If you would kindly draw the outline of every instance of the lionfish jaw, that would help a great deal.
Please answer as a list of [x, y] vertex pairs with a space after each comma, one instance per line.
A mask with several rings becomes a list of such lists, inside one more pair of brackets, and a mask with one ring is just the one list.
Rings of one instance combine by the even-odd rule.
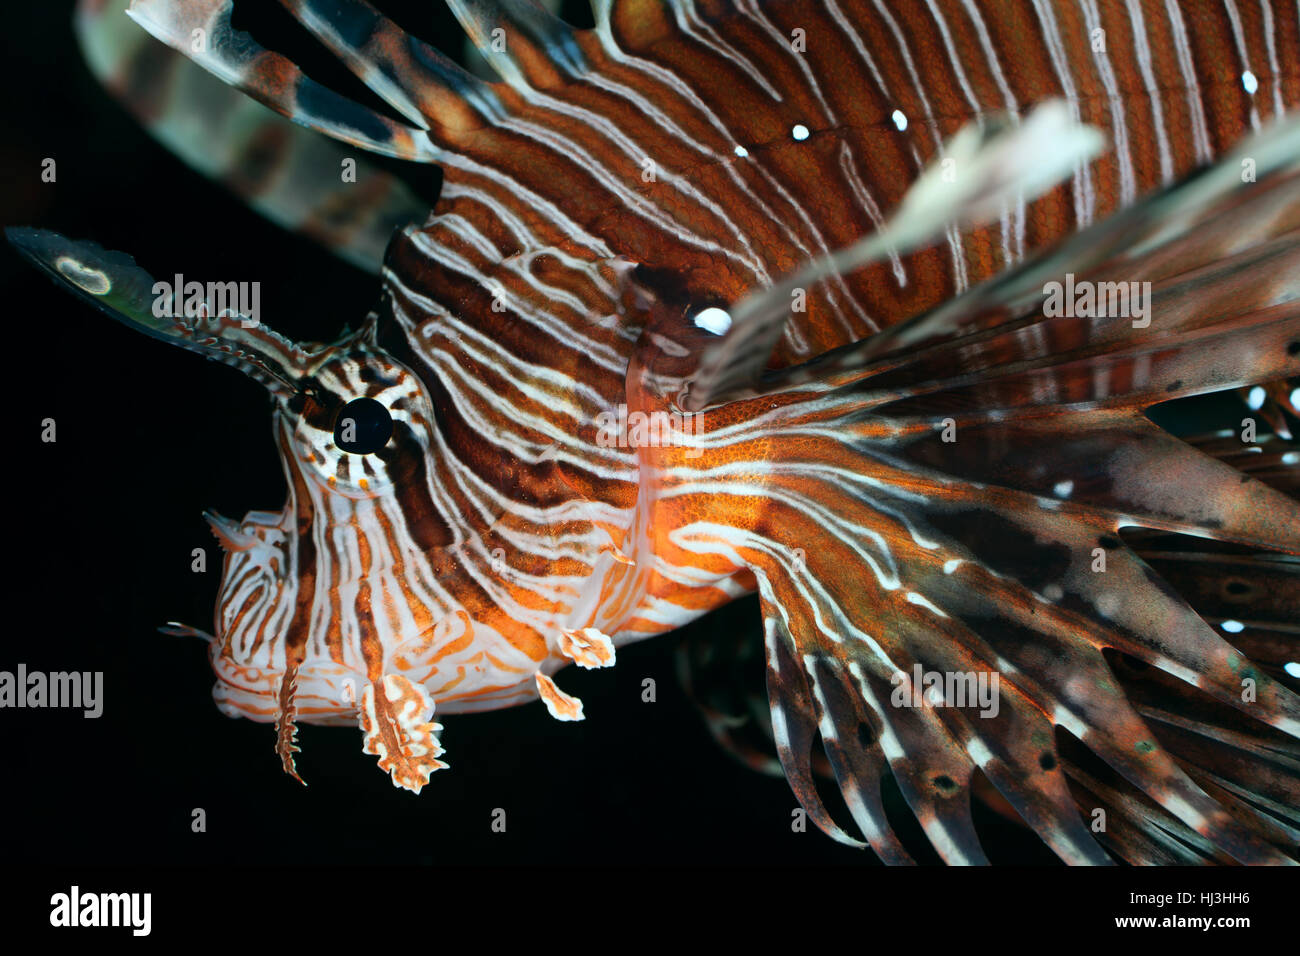
[[[130, 328], [235, 367], [261, 383], [283, 404], [303, 393], [308, 379], [325, 359], [350, 343], [343, 342], [312, 353], [265, 327], [254, 317], [224, 312], [212, 316], [205, 307], [175, 314], [170, 300], [162, 309], [154, 280], [126, 254], [106, 250], [92, 242], [77, 242], [48, 231], [10, 228], [5, 235], [20, 252], [58, 282]], [[442, 727], [430, 722], [434, 704], [423, 688], [398, 675], [386, 674], [366, 688], [358, 705], [358, 719], [364, 735], [364, 751], [380, 756], [380, 766], [391, 773], [395, 785], [418, 792], [433, 771], [447, 766], [436, 758], [443, 752], [435, 737]], [[275, 749], [286, 773], [303, 782], [296, 769], [298, 670], [304, 659], [305, 647], [291, 642], [278, 692]], [[263, 563], [274, 554], [274, 546], [239, 523], [209, 511], [204, 516], [226, 554], [247, 554], [256, 563]], [[184, 625], [169, 623], [163, 633], [204, 637], [220, 656], [220, 645], [213, 636]]]

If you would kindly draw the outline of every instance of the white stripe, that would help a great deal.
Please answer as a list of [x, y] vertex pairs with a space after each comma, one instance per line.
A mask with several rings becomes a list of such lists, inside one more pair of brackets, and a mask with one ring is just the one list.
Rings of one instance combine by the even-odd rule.
[[[1119, 169], [1121, 202], [1127, 207], [1137, 196], [1136, 181], [1126, 120], [1125, 104], [1106, 50], [1093, 50], [1102, 82], [1106, 90], [1111, 114], [1115, 151]], [[1090, 35], [1096, 30], [1102, 29], [1100, 13], [1095, 0], [1082, 0], [1086, 27]]]
[[[1035, 10], [1042, 27], [1045, 44], [1074, 120], [1081, 123], [1082, 116], [1065, 45], [1061, 37], [1055, 15], [1049, 0], [1034, 0]], [[1096, 202], [1090, 163], [1076, 164], [1076, 171], [1071, 183], [1074, 200], [1076, 224], [1080, 229], [1090, 225], [1094, 218]]]
[[[1235, 0], [1224, 0], [1241, 64], [1242, 71], [1250, 71], [1251, 67], [1239, 12], [1236, 5]], [[1253, 95], [1250, 99], [1250, 117], [1252, 128], [1257, 131], [1261, 128], [1261, 121]]]
[[1279, 66], [1276, 44], [1276, 30], [1270, 0], [1259, 0], [1263, 18], [1263, 28], [1271, 73], [1273, 78], [1274, 109], [1276, 118], [1286, 115], [1285, 103], [1282, 94], [1282, 73]]
[[1175, 175], [1174, 163], [1165, 127], [1160, 89], [1156, 81], [1140, 0], [1126, 0], [1130, 18], [1138, 64], [1151, 106], [1153, 125], [1157, 140], [1161, 170], [1161, 181], [1166, 184], [1172, 181]]
[[1212, 150], [1209, 138], [1207, 122], [1201, 97], [1199, 84], [1183, 18], [1177, 0], [1165, 0], [1165, 7], [1170, 20], [1175, 50], [1184, 82], [1187, 88], [1187, 96], [1196, 155], [1198, 163], [1207, 163], [1212, 157]]

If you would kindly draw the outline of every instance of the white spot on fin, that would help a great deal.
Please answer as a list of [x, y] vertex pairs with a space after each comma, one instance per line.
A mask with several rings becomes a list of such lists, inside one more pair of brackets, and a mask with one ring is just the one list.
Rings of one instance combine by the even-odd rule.
[[59, 273], [76, 286], [91, 294], [99, 296], [105, 294], [111, 290], [112, 284], [106, 273], [100, 270], [90, 267], [67, 255], [56, 258], [55, 266]]

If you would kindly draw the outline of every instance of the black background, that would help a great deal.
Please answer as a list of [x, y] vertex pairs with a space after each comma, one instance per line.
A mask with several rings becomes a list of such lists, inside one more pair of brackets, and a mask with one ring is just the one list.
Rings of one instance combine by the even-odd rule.
[[[208, 506], [237, 519], [249, 510], [279, 510], [285, 494], [264, 391], [234, 371], [135, 334], [61, 292], [6, 247], [0, 251], [0, 291], [4, 305], [6, 586], [0, 669], [104, 671], [104, 716], [92, 721], [70, 711], [0, 710], [5, 769], [3, 847], [6, 860], [51, 863], [733, 863], [770, 862], [875, 863], [873, 855], [839, 846], [817, 831], [791, 832], [793, 797], [785, 783], [744, 768], [716, 746], [673, 672], [676, 645], [743, 633], [760, 642], [756, 603], [744, 600], [675, 634], [623, 649], [612, 671], [565, 670], [560, 683], [586, 703], [584, 723], [558, 724], [536, 703], [496, 713], [442, 717], [449, 770], [437, 773], [419, 797], [397, 789], [362, 750], [359, 730], [301, 725], [299, 765], [307, 790], [280, 772], [271, 726], [220, 716], [209, 695], [213, 679], [201, 642], [158, 634], [157, 626], [171, 619], [209, 629], [220, 569], [219, 552], [200, 514]], [[150, 272], [261, 282], [263, 315], [272, 327], [296, 339], [327, 339], [364, 316], [378, 296], [379, 281], [262, 219], [158, 146], [98, 85], [83, 64], [71, 29], [71, 3], [12, 4], [5, 9], [6, 110], [0, 152], [2, 224], [40, 226], [131, 253]], [[360, 86], [294, 29], [275, 4], [243, 1], [236, 22], [302, 62], [314, 76], [361, 99]], [[382, 3], [402, 25], [458, 55], [461, 35], [441, 3]], [[976, 818], [994, 861], [1055, 862], [1037, 841], [985, 813]], [[437, 174], [426, 168], [403, 173], [432, 203]], [[190, 571], [194, 547], [208, 550], [208, 573]], [[57, 443], [39, 442], [40, 421], [57, 421]], [[57, 161], [57, 183], [39, 181], [44, 157]], [[657, 683], [658, 702], [642, 703], [641, 681]], [[206, 810], [207, 832], [191, 832], [193, 809]], [[491, 831], [493, 809], [506, 810], [507, 832]]]

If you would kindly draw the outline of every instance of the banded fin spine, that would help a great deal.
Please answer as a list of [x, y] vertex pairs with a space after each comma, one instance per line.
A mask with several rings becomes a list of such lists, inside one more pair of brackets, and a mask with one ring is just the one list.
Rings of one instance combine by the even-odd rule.
[[[124, 15], [129, 0], [79, 0], [75, 18], [76, 33], [88, 65], [107, 90], [163, 145], [204, 176], [217, 180], [275, 224], [309, 237], [359, 268], [378, 273], [385, 247], [395, 230], [426, 215], [428, 204], [400, 180], [339, 145], [289, 121], [208, 74], [179, 53], [157, 42]], [[344, 160], [355, 161], [355, 182], [340, 182]]]
[[133, 0], [127, 14], [157, 39], [183, 54], [227, 84], [246, 93], [292, 121], [370, 151], [400, 159], [425, 163], [436, 162], [440, 154], [421, 129], [398, 123], [309, 79], [288, 58], [261, 47], [251, 36], [231, 26], [232, 0], [197, 0], [181, 5], [159, 0]]
[[579, 76], [586, 67], [572, 27], [540, 6], [527, 0], [446, 0], [475, 46], [489, 64], [507, 83], [518, 89], [553, 87], [563, 82], [565, 73], [570, 78]]
[[434, 48], [407, 33], [364, 0], [280, 0], [295, 18], [347, 65], [349, 69], [395, 109], [425, 130], [430, 124], [462, 132], [482, 124], [482, 118], [469, 106], [469, 100], [488, 101], [495, 97], [486, 83], [471, 75]]

